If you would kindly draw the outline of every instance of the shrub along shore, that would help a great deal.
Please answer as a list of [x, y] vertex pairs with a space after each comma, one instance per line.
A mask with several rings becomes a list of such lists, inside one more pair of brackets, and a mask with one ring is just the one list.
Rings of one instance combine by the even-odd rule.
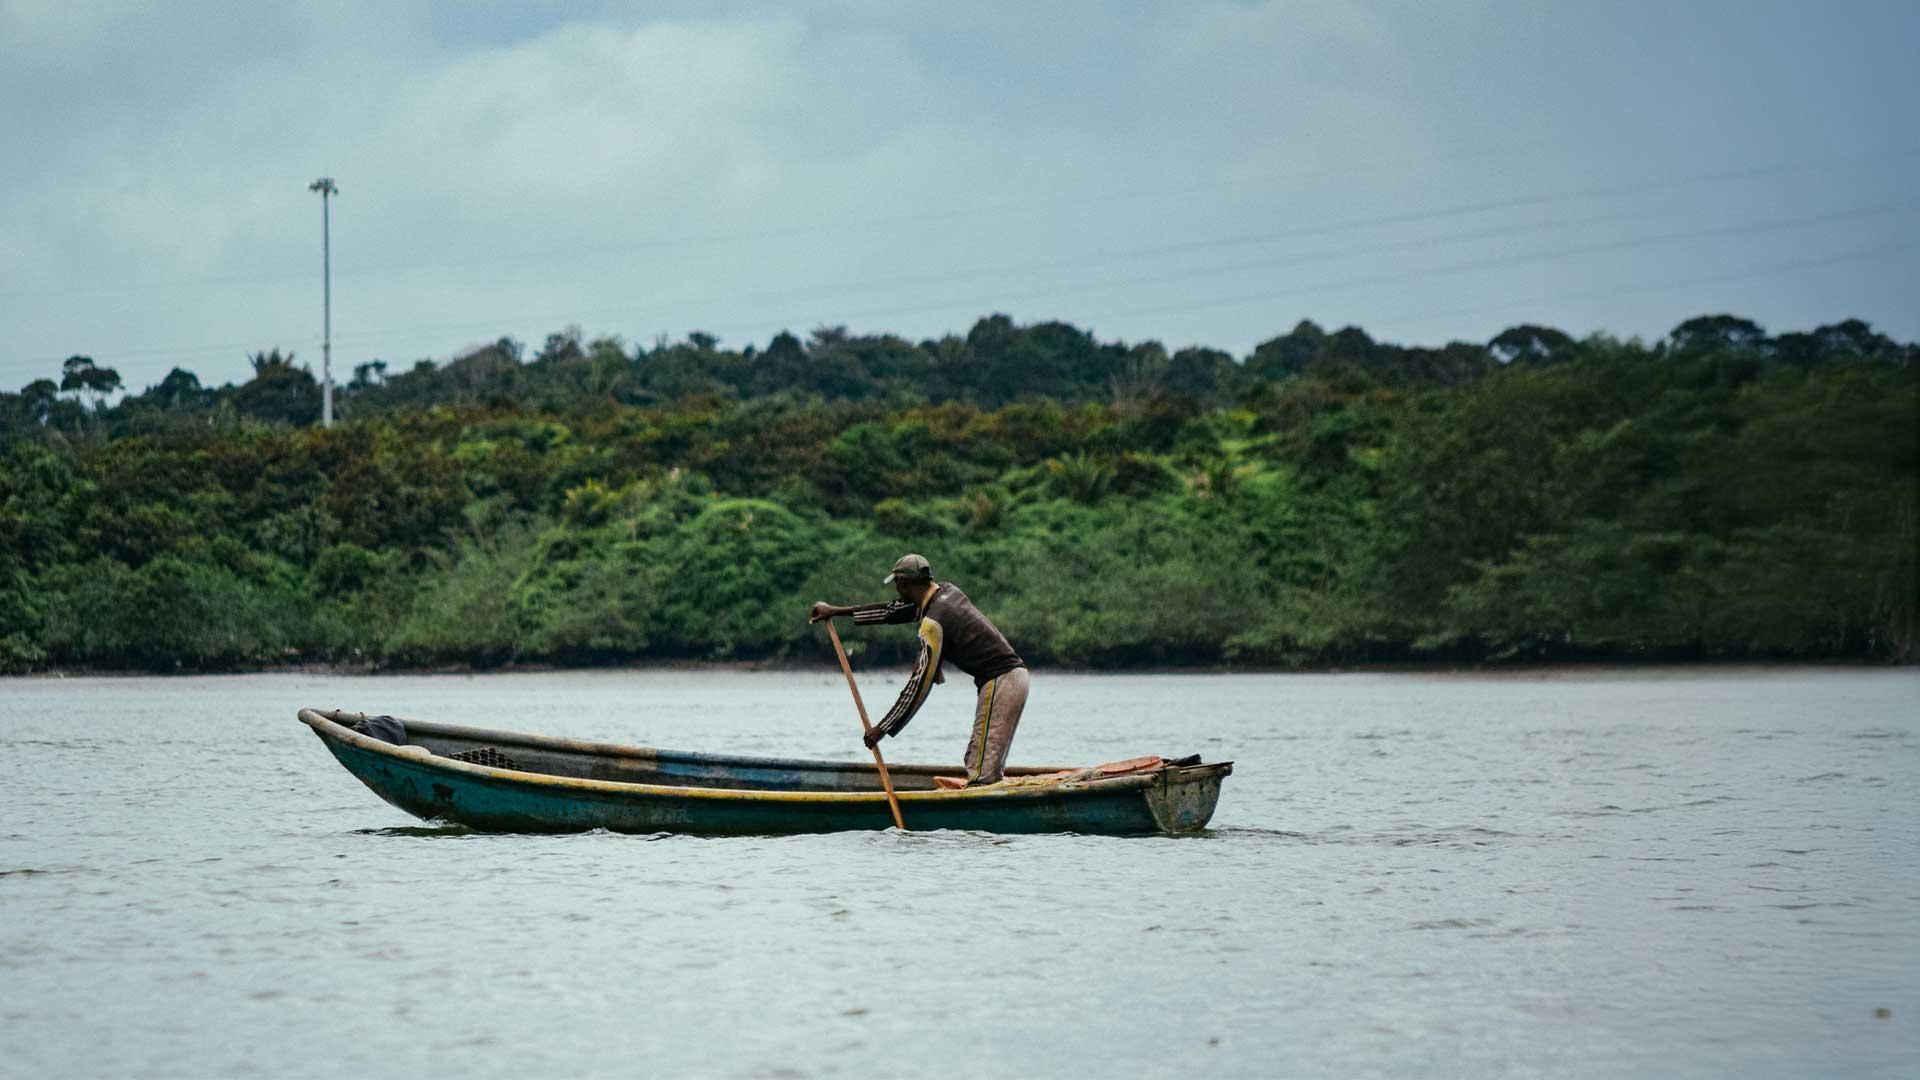
[[[1485, 343], [1409, 349], [1304, 322], [1240, 359], [1212, 349], [1104, 342], [1063, 323], [1019, 325], [994, 315], [965, 335], [917, 343], [826, 328], [732, 351], [705, 334], [643, 348], [559, 332], [530, 357], [512, 340], [397, 373], [369, 361], [339, 391], [340, 424], [318, 428], [319, 386], [289, 354], [257, 353], [249, 382], [209, 389], [184, 370], [108, 406], [119, 376], [86, 356], [0, 400], [0, 669], [220, 670], [306, 664], [414, 668], [799, 659], [820, 649], [804, 615], [812, 600], [884, 599], [880, 578], [898, 553], [917, 550], [973, 597], [1031, 662], [1100, 668], [1600, 661], [1916, 660], [1920, 351], [1854, 321], [1776, 336], [1731, 315], [1694, 318], [1653, 344], [1518, 326]], [[871, 663], [907, 659], [911, 635], [858, 633], [853, 641]]]

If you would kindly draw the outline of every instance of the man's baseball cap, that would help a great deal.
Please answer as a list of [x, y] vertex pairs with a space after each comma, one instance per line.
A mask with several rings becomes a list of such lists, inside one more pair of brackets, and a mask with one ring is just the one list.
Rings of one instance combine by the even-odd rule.
[[916, 554], [908, 554], [901, 557], [893, 566], [890, 575], [883, 580], [883, 584], [891, 584], [897, 581], [932, 581], [931, 566], [923, 556]]

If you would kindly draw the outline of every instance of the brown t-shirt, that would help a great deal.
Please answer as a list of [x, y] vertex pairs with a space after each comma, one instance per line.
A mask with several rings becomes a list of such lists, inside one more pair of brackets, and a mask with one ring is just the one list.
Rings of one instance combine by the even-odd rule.
[[905, 726], [924, 700], [931, 681], [937, 681], [940, 666], [949, 662], [974, 679], [976, 687], [1025, 664], [994, 625], [952, 583], [939, 583], [922, 612], [912, 603], [904, 600], [854, 607], [851, 617], [856, 624], [902, 624], [933, 622], [934, 628], [921, 628], [922, 647], [916, 666], [900, 698], [877, 727], [890, 736]]

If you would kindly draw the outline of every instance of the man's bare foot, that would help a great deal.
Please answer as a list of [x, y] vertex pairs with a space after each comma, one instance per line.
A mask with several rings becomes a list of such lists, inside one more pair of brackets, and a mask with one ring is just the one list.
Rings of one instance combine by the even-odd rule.
[[967, 787], [965, 778], [961, 777], [936, 776], [933, 781], [942, 790], [959, 790]]

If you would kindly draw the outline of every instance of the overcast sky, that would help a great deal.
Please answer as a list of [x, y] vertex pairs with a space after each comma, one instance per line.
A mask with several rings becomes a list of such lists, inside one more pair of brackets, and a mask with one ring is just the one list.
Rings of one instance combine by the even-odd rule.
[[1780, 332], [1858, 315], [1902, 340], [1920, 339], [1920, 63], [1920, 2], [1330, 2], [1098, 4], [840, 2], [635, 4], [133, 3], [0, 0], [0, 385], [12, 389], [86, 353], [141, 389], [181, 365], [211, 383], [244, 378], [248, 350], [288, 348], [319, 370], [321, 325], [319, 176], [333, 176], [334, 377], [373, 357], [399, 367], [508, 335], [533, 344], [566, 325], [635, 342], [706, 329], [733, 346], [830, 323], [921, 338], [965, 330], [983, 313], [1072, 321], [1108, 339], [1219, 346], [1240, 355], [1304, 317], [1407, 344], [1486, 339], [1518, 321], [1655, 338], [1693, 313], [1735, 311]]

